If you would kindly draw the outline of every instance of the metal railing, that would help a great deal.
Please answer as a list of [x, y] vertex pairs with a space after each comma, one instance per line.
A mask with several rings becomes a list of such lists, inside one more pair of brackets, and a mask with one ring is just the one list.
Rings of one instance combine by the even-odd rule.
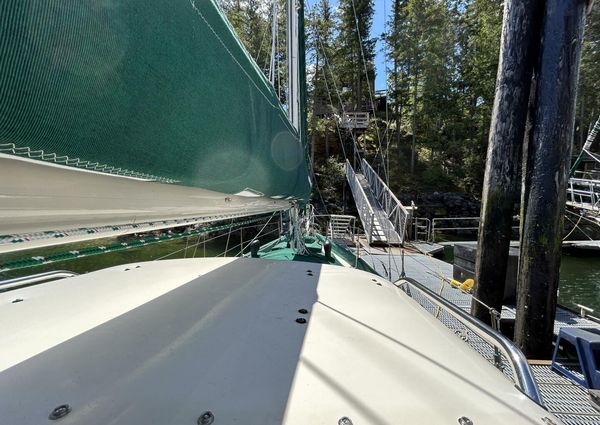
[[356, 230], [356, 217], [349, 215], [335, 215], [333, 214], [328, 216], [329, 220], [327, 227], [327, 236], [332, 239], [346, 239], [355, 242]]
[[311, 217], [310, 227], [320, 233], [327, 232], [327, 238], [346, 249], [348, 252], [352, 253], [351, 246], [347, 243], [350, 242], [356, 251], [353, 253], [354, 259], [351, 265], [356, 268], [360, 257], [360, 251], [361, 247], [359, 240], [361, 234], [357, 225], [355, 216], [347, 215], [328, 215], [320, 214]]
[[431, 239], [431, 220], [427, 218], [423, 217], [413, 217], [412, 221], [414, 229], [413, 237], [415, 241], [424, 240], [429, 242]]
[[358, 212], [360, 218], [364, 228], [368, 243], [371, 244], [375, 226], [375, 214], [361, 185], [353, 169], [348, 160], [347, 160], [345, 165], [347, 178]]
[[[464, 325], [468, 330], [474, 333], [483, 340], [504, 356], [511, 368], [512, 376], [515, 381], [517, 388], [534, 401], [542, 406], [542, 398], [532, 371], [523, 353], [515, 346], [513, 342], [499, 332], [470, 315], [465, 311], [454, 305], [422, 284], [413, 279], [404, 277], [394, 283], [399, 286], [405, 286], [408, 295], [414, 298], [411, 291], [415, 289], [430, 302], [436, 306], [436, 309], [441, 309]], [[499, 367], [498, 363], [495, 364]]]
[[[479, 229], [480, 217], [444, 217], [442, 218], [433, 218], [431, 222], [431, 227], [430, 238], [427, 240], [431, 242], [436, 242], [436, 234], [451, 232], [455, 232], [470, 231], [474, 232]], [[519, 217], [515, 216], [513, 219], [513, 223], [512, 230], [519, 230]], [[459, 223], [466, 223], [463, 225], [456, 225], [457, 221]]]
[[377, 200], [385, 212], [389, 220], [400, 238], [402, 244], [405, 240], [406, 229], [409, 217], [409, 212], [403, 205], [380, 177], [367, 162], [363, 157], [361, 164], [363, 173]]
[[18, 277], [1, 281], [0, 282], [0, 292], [4, 292], [20, 288], [39, 284], [54, 280], [75, 276], [79, 273], [63, 270], [59, 270], [55, 271], [47, 272], [26, 276]]
[[569, 181], [567, 191], [567, 202], [571, 204], [569, 205], [593, 211], [600, 212], [600, 180], [577, 178], [570, 178]]

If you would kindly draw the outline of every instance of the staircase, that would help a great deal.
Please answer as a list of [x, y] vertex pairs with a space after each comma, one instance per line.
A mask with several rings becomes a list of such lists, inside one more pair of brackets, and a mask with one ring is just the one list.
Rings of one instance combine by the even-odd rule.
[[358, 212], [361, 221], [369, 244], [376, 244], [399, 245], [403, 243], [408, 215], [407, 211], [369, 165], [363, 159], [363, 173], [356, 173], [348, 161], [346, 163], [346, 175]]
[[332, 240], [342, 240], [353, 239], [354, 235], [355, 219], [357, 219], [353, 216], [345, 215], [329, 215], [330, 221], [327, 230], [327, 237]]

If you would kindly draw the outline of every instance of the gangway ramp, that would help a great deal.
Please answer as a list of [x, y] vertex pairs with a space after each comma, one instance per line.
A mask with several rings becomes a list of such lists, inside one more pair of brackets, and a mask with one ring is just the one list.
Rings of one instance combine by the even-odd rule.
[[407, 211], [367, 163], [363, 160], [362, 166], [364, 174], [355, 171], [347, 160], [346, 165], [346, 175], [358, 212], [359, 217], [365, 231], [368, 243], [373, 244], [399, 245], [404, 242], [405, 231], [408, 215]]

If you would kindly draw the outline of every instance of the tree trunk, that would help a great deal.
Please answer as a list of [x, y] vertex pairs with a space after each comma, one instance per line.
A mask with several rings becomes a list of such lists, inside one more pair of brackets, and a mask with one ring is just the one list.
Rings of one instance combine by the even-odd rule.
[[312, 121], [311, 125], [312, 129], [311, 140], [310, 155], [311, 179], [315, 180], [314, 172], [315, 164], [315, 151], [317, 132], [317, 117], [316, 110], [318, 105], [317, 102], [318, 100], [316, 87], [317, 83], [316, 77], [318, 76], [319, 68], [319, 55], [317, 50], [316, 54], [315, 67], [315, 95], [313, 101], [313, 108]]
[[397, 59], [394, 54], [394, 84], [396, 96], [396, 109], [395, 113], [396, 129], [396, 141], [397, 157], [399, 158], [401, 155], [401, 133], [400, 129], [401, 125], [401, 114], [402, 110], [401, 103], [401, 97], [398, 79], [398, 72]]
[[515, 341], [527, 357], [541, 359], [551, 357], [554, 322], [556, 308], [566, 191], [575, 118], [576, 93], [587, 2], [583, 0], [547, 0], [544, 12], [541, 47], [537, 66], [538, 72], [532, 131], [528, 146], [528, 164], [532, 165], [524, 185], [529, 188], [524, 219], [521, 247], [515, 330]]
[[412, 123], [412, 135], [411, 152], [410, 173], [414, 174], [416, 154], [416, 124], [417, 102], [417, 94], [418, 86], [419, 74], [418, 67], [414, 77], [413, 98]]
[[505, 5], [503, 22], [501, 48], [487, 153], [478, 239], [478, 248], [476, 257], [474, 299], [471, 306], [472, 315], [487, 323], [492, 323], [488, 306], [500, 312], [502, 308], [511, 235], [513, 211], [518, 198], [518, 179], [520, 159], [527, 117], [527, 109], [531, 79], [539, 37], [543, 4], [543, 0], [509, 0]]

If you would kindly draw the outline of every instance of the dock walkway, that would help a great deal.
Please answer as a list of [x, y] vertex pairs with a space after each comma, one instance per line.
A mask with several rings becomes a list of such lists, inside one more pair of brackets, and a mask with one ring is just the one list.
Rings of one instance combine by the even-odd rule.
[[[362, 246], [361, 257], [382, 276], [390, 277], [391, 282], [399, 279], [404, 268], [405, 276], [415, 279], [465, 311], [470, 312], [472, 296], [450, 285], [443, 280], [452, 278], [452, 265], [427, 255], [416, 253], [406, 253], [403, 260], [400, 248], [379, 248]], [[551, 369], [549, 364], [535, 364], [532, 368], [546, 407], [567, 425], [600, 425], [600, 413], [591, 406], [587, 390]], [[494, 354], [492, 348], [467, 331], [457, 320], [448, 315], [441, 314], [429, 305], [415, 298], [424, 307], [438, 318], [490, 362], [494, 361]], [[599, 324], [579, 316], [567, 310], [558, 308], [555, 323], [555, 334], [562, 327], [600, 328]], [[505, 306], [500, 314], [504, 318], [515, 318], [515, 307]]]

